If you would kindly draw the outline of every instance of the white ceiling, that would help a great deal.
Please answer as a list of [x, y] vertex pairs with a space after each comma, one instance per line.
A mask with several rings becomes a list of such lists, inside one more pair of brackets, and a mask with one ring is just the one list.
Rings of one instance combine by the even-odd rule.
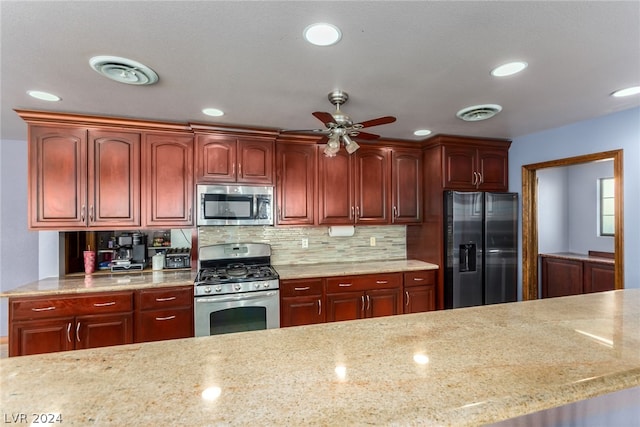
[[[32, 109], [185, 122], [204, 122], [260, 126], [284, 129], [318, 128], [323, 125], [310, 114], [314, 111], [334, 111], [326, 95], [335, 88], [347, 91], [351, 98], [343, 108], [356, 122], [391, 114], [399, 119], [395, 123], [369, 129], [386, 137], [416, 139], [412, 131], [426, 127], [436, 133], [512, 138], [640, 105], [640, 95], [618, 99], [609, 96], [614, 90], [640, 84], [640, 2], [524, 1], [495, 2], [301, 1], [246, 1], [36, 2], [1, 1], [1, 139], [26, 139], [26, 126], [12, 109]], [[89, 67], [89, 58], [98, 55], [117, 55], [139, 61], [155, 70], [161, 78], [157, 85], [143, 87], [120, 84], [98, 74]], [[313, 22], [330, 22], [342, 29], [342, 41], [333, 47], [316, 47], [303, 41], [302, 30]], [[456, 118], [455, 113], [466, 106], [488, 103], [501, 104], [504, 111], [488, 121], [469, 123]], [[512, 60], [526, 60], [530, 66], [519, 75], [498, 79], [489, 75], [491, 68]], [[30, 89], [49, 91], [62, 97], [62, 102], [52, 103], [30, 98], [25, 92]], [[212, 118], [200, 113], [203, 107], [216, 107], [226, 111], [224, 117]]]

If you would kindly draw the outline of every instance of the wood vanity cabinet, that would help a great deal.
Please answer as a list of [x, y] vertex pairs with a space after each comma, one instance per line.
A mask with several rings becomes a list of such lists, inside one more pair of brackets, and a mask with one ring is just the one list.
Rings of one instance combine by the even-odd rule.
[[16, 356], [126, 344], [133, 342], [133, 292], [106, 292], [97, 294], [59, 297], [55, 296], [19, 298], [9, 298], [9, 356]]
[[142, 177], [143, 227], [190, 227], [194, 224], [193, 213], [194, 181], [193, 177], [194, 149], [194, 143], [192, 134], [170, 133], [149, 133], [144, 136], [142, 152], [142, 160], [143, 170]]
[[284, 280], [280, 281], [280, 327], [296, 326], [321, 323], [325, 322], [325, 309], [323, 306], [323, 281], [320, 277], [310, 279], [300, 279]]
[[326, 320], [330, 322], [393, 315], [402, 313], [402, 273], [387, 273], [381, 274], [335, 277], [326, 278]]
[[382, 225], [390, 223], [390, 210], [389, 206], [391, 183], [391, 170], [390, 149], [385, 147], [371, 147], [363, 146], [351, 156], [344, 150], [340, 150], [335, 157], [327, 157], [322, 154], [325, 146], [318, 146], [318, 224], [335, 225], [344, 225], [361, 224]]
[[194, 301], [193, 286], [181, 286], [177, 287], [168, 287], [137, 290], [135, 294], [135, 329], [134, 334], [135, 342], [144, 342], [193, 337], [194, 333]]
[[140, 133], [123, 131], [116, 128], [87, 129], [83, 127], [59, 125], [29, 125], [29, 228], [34, 229], [82, 229], [87, 227], [110, 228], [140, 226]]
[[274, 185], [274, 146], [275, 136], [268, 137], [227, 135], [223, 134], [196, 134], [196, 182], [201, 183], [234, 183], [268, 185]]
[[277, 142], [276, 147], [276, 196], [277, 200], [276, 219], [278, 225], [313, 225], [315, 221], [315, 185], [317, 150], [315, 144], [292, 143], [285, 143]]
[[435, 270], [427, 270], [423, 271], [413, 271], [404, 273], [404, 314], [432, 311], [436, 310], [436, 284], [437, 278]]
[[422, 154], [421, 150], [413, 149], [401, 149], [393, 148], [391, 155], [392, 169], [392, 174], [391, 178], [392, 186], [391, 195], [392, 203], [391, 222], [394, 224], [399, 224], [420, 223], [422, 219]]
[[542, 287], [542, 298], [546, 298], [596, 292], [607, 291], [615, 289], [614, 280], [614, 264], [582, 258], [571, 259], [570, 257], [560, 258], [547, 255], [541, 255], [542, 273], [541, 279]]
[[609, 264], [597, 262], [584, 261], [583, 268], [583, 289], [584, 293], [588, 293], [615, 290], [614, 277], [614, 264]]

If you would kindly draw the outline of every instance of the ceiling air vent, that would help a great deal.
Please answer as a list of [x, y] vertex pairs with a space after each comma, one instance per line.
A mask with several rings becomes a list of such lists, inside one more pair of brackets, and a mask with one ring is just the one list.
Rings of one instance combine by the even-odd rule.
[[499, 105], [495, 104], [487, 104], [483, 105], [478, 105], [465, 108], [457, 112], [457, 117], [463, 120], [472, 122], [484, 120], [488, 119], [494, 116], [499, 113], [503, 108]]
[[97, 56], [90, 59], [90, 64], [93, 69], [99, 73], [111, 79], [122, 83], [134, 85], [150, 85], [158, 82], [158, 75], [150, 68], [138, 62], [126, 58], [111, 56]]

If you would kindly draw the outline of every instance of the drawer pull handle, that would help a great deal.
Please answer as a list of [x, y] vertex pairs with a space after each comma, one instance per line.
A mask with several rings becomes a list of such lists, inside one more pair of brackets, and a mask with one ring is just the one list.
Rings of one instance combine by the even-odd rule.
[[385, 280], [378, 280], [377, 279], [376, 284], [386, 284], [389, 282]]
[[102, 307], [115, 305], [117, 303], [114, 301], [110, 302], [102, 303], [93, 303], [94, 307]]
[[414, 279], [412, 280], [417, 281], [421, 281], [425, 280], [424, 278], [414, 277]]
[[155, 320], [160, 321], [171, 320], [175, 318], [177, 316], [173, 315], [172, 316], [162, 317], [156, 317]]
[[35, 312], [49, 311], [54, 310], [55, 310], [56, 307], [54, 306], [49, 306], [51, 307], [39, 308], [32, 308], [31, 310]]
[[339, 283], [339, 287], [349, 287], [353, 285], [350, 283]]
[[156, 298], [156, 301], [159, 302], [163, 302], [175, 300], [177, 298], [174, 296], [170, 297], [162, 298]]
[[306, 287], [295, 287], [294, 290], [297, 291], [305, 291], [310, 289], [310, 287], [308, 286]]

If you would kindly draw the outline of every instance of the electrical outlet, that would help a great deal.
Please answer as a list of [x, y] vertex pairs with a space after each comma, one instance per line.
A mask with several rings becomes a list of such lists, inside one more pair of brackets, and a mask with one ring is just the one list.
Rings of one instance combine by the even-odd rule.
[[308, 238], [302, 238], [301, 243], [302, 248], [308, 248]]
[[376, 246], [376, 238], [374, 237], [370, 237], [370, 246]]

